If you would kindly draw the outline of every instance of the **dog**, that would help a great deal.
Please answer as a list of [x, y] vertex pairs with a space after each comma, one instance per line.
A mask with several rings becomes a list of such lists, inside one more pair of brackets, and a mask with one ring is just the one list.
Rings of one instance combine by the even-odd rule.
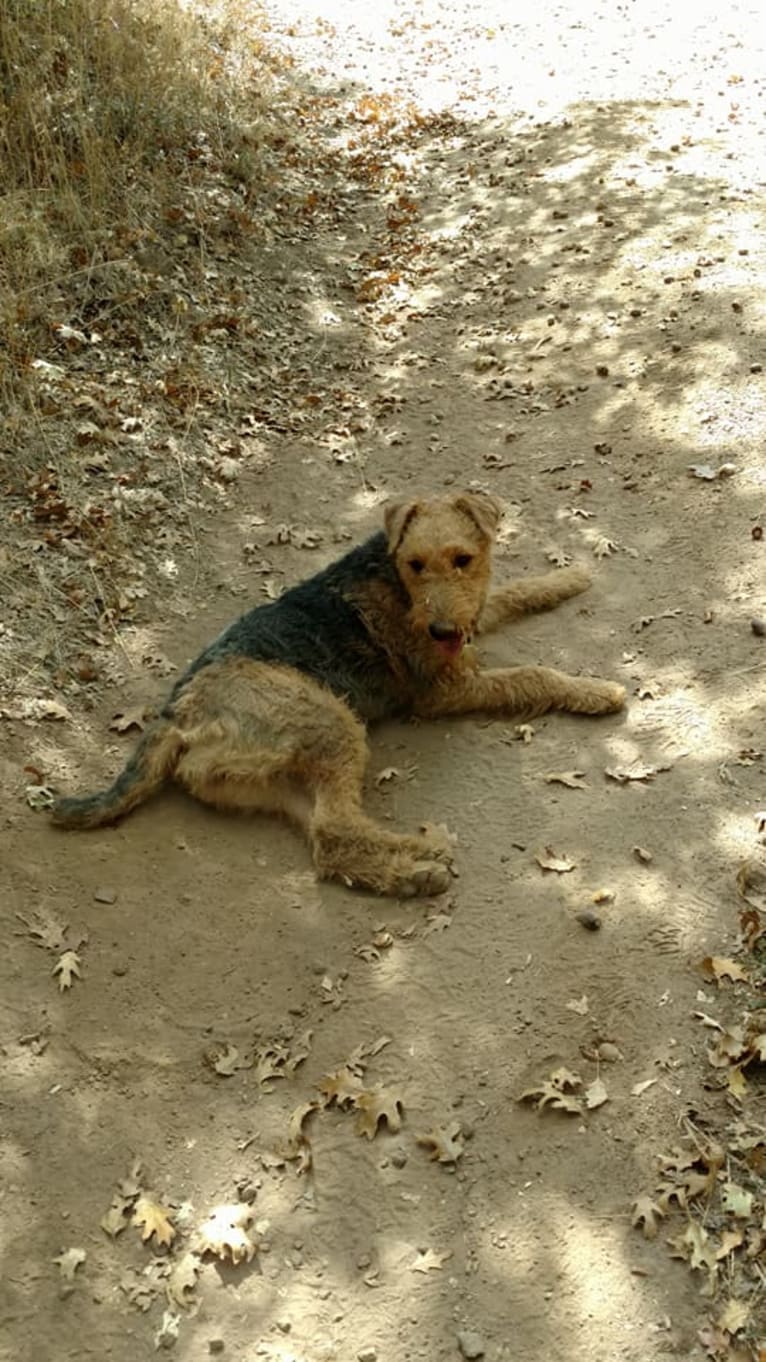
[[527, 613], [549, 609], [587, 589], [591, 580], [586, 569], [576, 566], [490, 588], [492, 549], [500, 516], [500, 503], [482, 492], [465, 492], [443, 498], [402, 500], [387, 506], [383, 530], [277, 600], [251, 609], [221, 634], [182, 674], [159, 715], [112, 786], [99, 793], [55, 801], [52, 821], [65, 828], [93, 828], [116, 822], [172, 779], [201, 801], [221, 809], [285, 814], [307, 834], [318, 876], [399, 898], [442, 893], [450, 883], [450, 848], [438, 833], [405, 836], [385, 829], [363, 812], [363, 781], [368, 759], [366, 724], [407, 714], [429, 719], [478, 711], [532, 717], [553, 709], [598, 716], [619, 711], [626, 700], [623, 686], [607, 680], [573, 677], [545, 667], [481, 668], [471, 640]]

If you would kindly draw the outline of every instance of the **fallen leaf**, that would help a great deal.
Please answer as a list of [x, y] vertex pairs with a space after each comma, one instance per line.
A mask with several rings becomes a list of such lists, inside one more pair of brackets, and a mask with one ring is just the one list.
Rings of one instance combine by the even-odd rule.
[[569, 788], [579, 790], [587, 790], [588, 786], [585, 783], [585, 773], [577, 770], [565, 772], [552, 772], [544, 775], [544, 779], [545, 783], [556, 783], [561, 784]]
[[372, 1140], [377, 1133], [380, 1122], [384, 1121], [392, 1132], [396, 1132], [401, 1128], [403, 1103], [401, 1097], [395, 1090], [379, 1087], [373, 1090], [363, 1090], [356, 1098], [353, 1105], [357, 1113], [355, 1127], [356, 1133]]
[[311, 1052], [313, 1036], [313, 1029], [310, 1028], [303, 1032], [291, 1043], [289, 1057], [285, 1064], [285, 1071], [290, 1077], [294, 1076], [296, 1071], [305, 1061]]
[[441, 932], [449, 928], [452, 923], [452, 915], [447, 913], [437, 912], [428, 915], [425, 926], [423, 930], [423, 938], [435, 932]]
[[752, 1212], [753, 1200], [753, 1194], [738, 1184], [731, 1182], [725, 1182], [721, 1191], [721, 1204], [723, 1209], [739, 1218], [748, 1219]]
[[600, 1078], [596, 1078], [584, 1091], [584, 1095], [586, 1108], [592, 1110], [604, 1105], [609, 1099], [609, 1095], [603, 1082]]
[[452, 1251], [440, 1253], [430, 1249], [424, 1250], [420, 1249], [416, 1258], [410, 1266], [410, 1271], [425, 1273], [442, 1269], [445, 1262], [452, 1258]]
[[35, 914], [32, 922], [25, 918], [20, 913], [16, 913], [17, 919], [22, 922], [27, 929], [27, 933], [34, 944], [46, 949], [60, 953], [66, 949], [66, 940], [67, 924], [63, 924], [52, 917], [46, 917], [40, 914]]
[[535, 860], [543, 871], [550, 871], [563, 874], [573, 870], [578, 864], [565, 855], [562, 856], [553, 851], [551, 847], [546, 847], [544, 850], [535, 854]]
[[741, 1068], [734, 1066], [727, 1074], [727, 1088], [732, 1097], [738, 1101], [742, 1101], [748, 1092], [749, 1087]]
[[535, 734], [535, 730], [530, 724], [522, 723], [514, 727], [514, 732], [516, 739], [521, 741], [525, 744], [530, 744]]
[[546, 558], [555, 566], [561, 568], [571, 565], [572, 559], [571, 555], [558, 547], [554, 546], [546, 552]]
[[191, 1304], [190, 1295], [195, 1289], [201, 1266], [200, 1259], [196, 1253], [188, 1251], [175, 1261], [167, 1279], [166, 1290], [168, 1301], [172, 1304], [186, 1308]]
[[297, 1174], [308, 1172], [312, 1164], [312, 1157], [309, 1139], [304, 1128], [305, 1124], [316, 1111], [320, 1110], [322, 1104], [315, 1100], [310, 1100], [303, 1103], [293, 1111], [289, 1121], [287, 1141], [284, 1148], [284, 1158], [297, 1163]]
[[166, 1310], [163, 1314], [160, 1324], [154, 1337], [154, 1345], [156, 1350], [160, 1351], [173, 1349], [178, 1339], [181, 1317], [173, 1314], [170, 1310]]
[[162, 1206], [155, 1202], [150, 1198], [142, 1194], [138, 1198], [135, 1204], [131, 1223], [142, 1230], [141, 1236], [144, 1243], [154, 1238], [157, 1247], [169, 1247], [176, 1235], [176, 1231], [169, 1219], [170, 1213], [169, 1209]]
[[256, 1052], [254, 1061], [255, 1067], [255, 1079], [265, 1092], [272, 1092], [271, 1088], [265, 1085], [273, 1080], [285, 1078], [285, 1067], [290, 1054], [284, 1046], [267, 1045]]
[[446, 1164], [456, 1164], [464, 1152], [460, 1121], [455, 1120], [445, 1127], [437, 1126], [433, 1128], [428, 1132], [418, 1136], [416, 1141], [418, 1145], [429, 1150], [431, 1160]]
[[605, 768], [605, 776], [621, 784], [626, 784], [633, 781], [651, 781], [658, 773], [672, 769], [672, 763], [666, 762], [650, 764], [637, 761], [626, 767]]
[[87, 1254], [82, 1248], [72, 1247], [55, 1258], [53, 1262], [58, 1265], [61, 1278], [65, 1281], [70, 1283], [74, 1281], [76, 1271], [86, 1260]]
[[215, 1072], [222, 1076], [231, 1076], [240, 1069], [251, 1067], [253, 1061], [243, 1059], [238, 1048], [230, 1043], [226, 1043], [222, 1049], [212, 1049], [206, 1053], [205, 1058]]
[[695, 478], [706, 481], [715, 481], [724, 478], [729, 478], [737, 472], [737, 468], [735, 464], [727, 462], [714, 469], [711, 465], [699, 464], [692, 464], [688, 466], [689, 474]]
[[200, 1227], [195, 1238], [195, 1248], [200, 1255], [210, 1253], [222, 1260], [229, 1260], [234, 1264], [252, 1260], [257, 1251], [258, 1245], [250, 1236], [249, 1229], [254, 1217], [254, 1209], [247, 1203], [237, 1203], [217, 1206]]
[[113, 1239], [124, 1230], [130, 1222], [130, 1218], [134, 1203], [134, 1199], [115, 1196], [109, 1208], [99, 1223], [101, 1228]]
[[633, 1227], [641, 1229], [646, 1239], [652, 1240], [657, 1237], [659, 1222], [664, 1217], [664, 1213], [660, 1206], [648, 1196], [641, 1196], [633, 1204], [631, 1214], [631, 1223]]
[[134, 1199], [140, 1194], [143, 1171], [141, 1160], [136, 1156], [133, 1160], [127, 1174], [120, 1181], [117, 1186], [118, 1193], [123, 1197], [129, 1199]]
[[638, 1082], [631, 1087], [631, 1095], [636, 1096], [640, 1096], [641, 1095], [658, 1081], [657, 1078], [649, 1078], [649, 1079]]
[[340, 1109], [346, 1109], [352, 1105], [363, 1090], [361, 1079], [346, 1066], [340, 1068], [326, 1075], [317, 1087], [324, 1098], [326, 1107], [336, 1104]]
[[598, 535], [592, 545], [592, 550], [597, 559], [602, 559], [613, 554], [619, 550], [619, 544], [615, 541], [611, 540], [608, 536], [602, 535]]
[[30, 808], [37, 810], [47, 809], [52, 807], [55, 802], [56, 797], [53, 791], [48, 787], [44, 785], [28, 785], [25, 789], [25, 795], [26, 801]]
[[81, 962], [79, 955], [73, 950], [66, 950], [60, 957], [53, 969], [51, 974], [59, 976], [59, 990], [63, 992], [71, 987], [75, 978], [81, 978], [80, 966]]
[[379, 788], [395, 779], [411, 780], [417, 772], [417, 766], [412, 766], [405, 768], [397, 768], [392, 766], [383, 769], [375, 776], [375, 785]]
[[548, 1079], [535, 1088], [529, 1089], [522, 1093], [518, 1101], [523, 1102], [533, 1102], [537, 1110], [542, 1111], [547, 1107], [580, 1116], [584, 1113], [581, 1104], [571, 1093], [582, 1086], [581, 1078], [562, 1066], [551, 1073]]
[[706, 977], [720, 983], [723, 978], [727, 978], [733, 982], [749, 982], [749, 976], [742, 966], [730, 959], [722, 957], [708, 956], [703, 959], [700, 964], [700, 969]]
[[720, 1245], [716, 1252], [716, 1258], [721, 1261], [744, 1243], [744, 1233], [742, 1229], [738, 1229], [726, 1230], [722, 1232]]
[[140, 706], [133, 709], [119, 712], [114, 715], [108, 726], [110, 730], [120, 733], [125, 733], [134, 728], [142, 732], [145, 727], [145, 706]]
[[751, 1306], [743, 1300], [736, 1298], [731, 1298], [726, 1305], [716, 1321], [716, 1326], [732, 1336], [738, 1333], [746, 1326], [751, 1314]]
[[567, 1009], [581, 1016], [587, 1015], [589, 1011], [589, 1005], [587, 996], [583, 995], [580, 999], [573, 999], [565, 1004]]

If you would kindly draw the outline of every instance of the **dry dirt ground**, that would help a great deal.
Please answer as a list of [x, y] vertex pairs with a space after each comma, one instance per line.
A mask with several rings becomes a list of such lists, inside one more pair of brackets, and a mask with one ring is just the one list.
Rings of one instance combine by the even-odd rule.
[[[205, 363], [226, 377], [229, 407], [208, 424], [223, 453], [215, 500], [187, 500], [181, 471], [134, 620], [99, 645], [101, 682], [52, 686], [20, 666], [0, 731], [4, 775], [0, 1283], [3, 1358], [145, 1359], [166, 1346], [182, 1362], [218, 1353], [237, 1362], [444, 1359], [599, 1361], [761, 1356], [764, 1310], [757, 1233], [720, 1184], [737, 1187], [758, 1219], [764, 1214], [760, 1163], [737, 1164], [733, 1128], [754, 1130], [763, 1102], [752, 1065], [745, 1097], [705, 1053], [745, 1006], [745, 986], [702, 977], [699, 961], [737, 951], [736, 868], [756, 847], [764, 787], [764, 642], [750, 622], [766, 611], [764, 580], [764, 57], [756, 7], [538, 4], [519, 20], [506, 3], [331, 6], [328, 0], [272, 0], [271, 40], [294, 58], [307, 129], [325, 155], [304, 226], [273, 231], [236, 264], [253, 330], [206, 333]], [[457, 838], [458, 876], [446, 901], [392, 904], [313, 881], [305, 845], [285, 826], [219, 817], [170, 791], [113, 831], [60, 835], [25, 800], [26, 786], [89, 787], [112, 777], [137, 733], [112, 727], [159, 700], [171, 674], [238, 611], [309, 573], [377, 525], [387, 495], [468, 485], [493, 490], [508, 504], [497, 574], [537, 572], [566, 557], [594, 564], [592, 593], [493, 641], [487, 654], [622, 679], [631, 697], [625, 717], [590, 722], [554, 715], [519, 733], [508, 720], [389, 725], [374, 734], [368, 808], [398, 827], [444, 821]], [[658, 1185], [657, 1160], [691, 1130], [707, 1195], [702, 1211], [671, 1206], [653, 1242], [630, 1224], [632, 1203]], [[399, 1130], [358, 1131], [359, 1111], [331, 1105], [307, 1113], [304, 1142], [289, 1143], [290, 1118], [357, 1049], [390, 1038], [359, 1064]], [[237, 1266], [204, 1252], [201, 1224], [217, 1206], [234, 1203], [258, 1248]], [[561, 1065], [580, 1077], [579, 1112], [517, 1101]], [[118, 1198], [114, 1229], [143, 1208], [161, 1238], [175, 1227], [172, 1256], [132, 1225], [111, 1238], [99, 1225], [136, 1156], [143, 1167]], [[81, 975], [61, 992], [51, 971], [67, 945], [78, 951]], [[74, 1247], [86, 1254], [70, 1281], [52, 1260]], [[577, 918], [586, 909], [602, 920], [594, 932]], [[417, 1138], [439, 1126], [436, 1151]], [[575, 787], [546, 780], [576, 771]]]

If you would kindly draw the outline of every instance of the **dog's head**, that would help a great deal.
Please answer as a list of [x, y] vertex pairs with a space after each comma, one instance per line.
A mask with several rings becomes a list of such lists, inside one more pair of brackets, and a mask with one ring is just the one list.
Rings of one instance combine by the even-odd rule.
[[390, 554], [411, 602], [410, 623], [444, 660], [455, 659], [473, 634], [488, 591], [491, 568], [491, 552], [501, 513], [500, 503], [486, 493], [464, 492], [447, 498], [401, 501], [390, 504], [384, 513]]

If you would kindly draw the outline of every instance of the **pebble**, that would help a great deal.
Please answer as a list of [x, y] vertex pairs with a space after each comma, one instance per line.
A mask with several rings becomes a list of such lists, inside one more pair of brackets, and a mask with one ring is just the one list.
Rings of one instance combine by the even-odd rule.
[[597, 931], [601, 928], [602, 922], [600, 916], [588, 908], [576, 914], [576, 920], [587, 930], [593, 932]]
[[754, 635], [758, 637], [762, 637], [766, 636], [766, 621], [758, 617], [753, 617], [750, 622], [751, 629]]
[[458, 1346], [463, 1357], [468, 1360], [482, 1358], [485, 1353], [485, 1348], [484, 1343], [480, 1335], [473, 1331], [465, 1330], [458, 1332], [457, 1337]]
[[391, 1152], [390, 1159], [391, 1164], [396, 1168], [399, 1169], [403, 1168], [407, 1162], [407, 1154], [405, 1150], [401, 1148], [396, 1148]]
[[357, 1354], [357, 1358], [358, 1362], [377, 1362], [378, 1352], [375, 1346], [361, 1349]]
[[117, 899], [117, 894], [115, 890], [108, 888], [99, 888], [94, 893], [93, 897], [95, 902], [110, 905], [115, 903]]
[[225, 1349], [225, 1343], [223, 1339], [219, 1337], [209, 1339], [208, 1346], [208, 1351], [212, 1354], [221, 1354]]

